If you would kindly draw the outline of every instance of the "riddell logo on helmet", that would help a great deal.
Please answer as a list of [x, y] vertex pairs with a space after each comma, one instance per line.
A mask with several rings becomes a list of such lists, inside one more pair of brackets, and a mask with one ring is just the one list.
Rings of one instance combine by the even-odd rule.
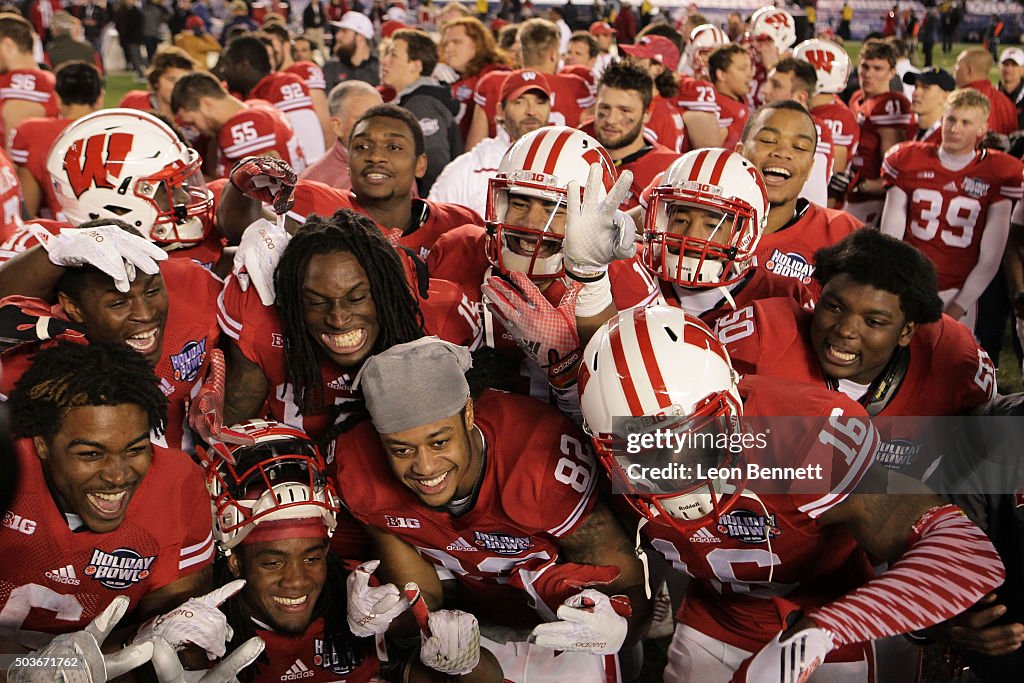
[[77, 198], [88, 189], [95, 188], [114, 189], [111, 179], [119, 176], [126, 158], [132, 147], [133, 135], [129, 133], [114, 132], [116, 133], [95, 135], [85, 140], [76, 140], [65, 154], [64, 165], [71, 188]]
[[805, 59], [816, 68], [827, 73], [831, 74], [833, 63], [835, 59], [835, 55], [829, 51], [823, 50], [811, 50], [805, 54]]

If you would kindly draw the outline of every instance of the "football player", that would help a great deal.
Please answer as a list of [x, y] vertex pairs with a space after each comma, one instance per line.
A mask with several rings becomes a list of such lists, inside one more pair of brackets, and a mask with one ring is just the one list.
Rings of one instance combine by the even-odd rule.
[[742, 46], [730, 43], [713, 51], [708, 58], [709, 79], [715, 86], [717, 102], [721, 111], [719, 119], [722, 127], [726, 129], [726, 135], [717, 147], [733, 148], [739, 141], [750, 112], [748, 97], [752, 73], [752, 63], [749, 53]]
[[[299, 173], [305, 168], [306, 162], [299, 138], [281, 111], [269, 104], [246, 103], [230, 95], [216, 78], [206, 72], [194, 72], [180, 78], [172, 91], [171, 104], [175, 117], [187, 125], [193, 126], [203, 134], [218, 141], [218, 154], [214, 176], [225, 177], [236, 161], [250, 155], [268, 155], [280, 157]], [[267, 50], [260, 44], [265, 57]]]
[[325, 150], [323, 130], [309, 90], [302, 78], [293, 73], [276, 71], [271, 63], [268, 47], [260, 37], [253, 35], [242, 35], [228, 42], [218, 67], [230, 90], [246, 101], [257, 100], [269, 102], [284, 114], [294, 130], [299, 141], [303, 157], [308, 162], [321, 158]]
[[[682, 115], [672, 101], [679, 89], [678, 77], [675, 71], [675, 67], [679, 61], [678, 50], [672, 41], [660, 35], [649, 35], [643, 37], [628, 53], [632, 60], [645, 69], [653, 80], [653, 97], [647, 109], [649, 118], [644, 127], [644, 137], [677, 153], [686, 145], [686, 135]], [[622, 84], [621, 74], [617, 81]], [[609, 86], [615, 81], [609, 80]], [[639, 90], [642, 95], [646, 90]], [[633, 78], [625, 80], [637, 81]]]
[[922, 142], [907, 142], [890, 151], [883, 164], [883, 174], [888, 188], [882, 216], [882, 231], [919, 248], [935, 265], [946, 314], [973, 329], [977, 313], [977, 300], [998, 272], [1006, 244], [1013, 201], [1021, 199], [1024, 167], [1018, 159], [992, 149], [975, 150], [987, 130], [989, 100], [973, 88], [953, 91], [947, 98], [942, 121], [942, 139], [939, 145]]
[[765, 6], [754, 12], [750, 20], [750, 27], [746, 39], [751, 46], [754, 65], [753, 84], [750, 91], [752, 109], [764, 104], [762, 91], [769, 72], [781, 59], [789, 53], [796, 40], [796, 27], [793, 17], [785, 10], [770, 6]]
[[[871, 640], [927, 627], [966, 610], [1004, 579], [1003, 565], [991, 543], [957, 506], [947, 505], [921, 485], [871, 465], [879, 438], [863, 408], [846, 397], [817, 387], [749, 374], [739, 381], [724, 348], [701, 322], [676, 309], [655, 306], [623, 312], [596, 333], [587, 348], [580, 379], [584, 416], [603, 468], [635, 512], [645, 542], [691, 578], [668, 655], [665, 679], [716, 683], [782, 681], [866, 682], [872, 680]], [[667, 456], [653, 449], [631, 456], [629, 446], [653, 426], [680, 438], [696, 436], [739, 437], [740, 416], [773, 417], [794, 412], [813, 418], [817, 438], [809, 437], [806, 426], [783, 428], [779, 422], [764, 422], [765, 449], [693, 446]], [[759, 494], [748, 478], [749, 466], [821, 466], [829, 475], [819, 480], [794, 480], [789, 491]], [[643, 476], [642, 464], [661, 467], [667, 464], [714, 467], [713, 471], [662, 479]], [[870, 579], [859, 567], [863, 550], [894, 563], [880, 576]]]
[[[79, 630], [103, 611], [118, 596], [128, 597], [134, 623], [177, 606], [186, 598], [210, 590], [210, 563], [214, 552], [209, 509], [200, 470], [185, 453], [158, 449], [150, 438], [164, 429], [167, 401], [149, 362], [123, 344], [66, 342], [40, 352], [12, 392], [9, 403], [21, 475], [19, 488], [0, 529], [0, 550], [11, 560], [0, 571], [0, 641], [36, 649], [55, 635]], [[217, 650], [217, 633], [192, 633], [193, 642], [209, 650]], [[159, 634], [179, 644], [181, 620], [171, 620]]]
[[25, 212], [30, 217], [57, 218], [60, 211], [60, 205], [48, 176], [47, 167], [48, 153], [57, 137], [73, 122], [102, 108], [105, 91], [104, 79], [96, 67], [90, 63], [74, 61], [62, 64], [55, 74], [55, 91], [60, 111], [60, 117], [29, 118], [22, 121], [10, 133], [9, 151], [12, 159], [16, 164]]
[[[837, 391], [862, 404], [871, 415], [884, 417], [957, 415], [965, 413], [989, 400], [996, 392], [995, 370], [986, 353], [980, 348], [967, 328], [942, 314], [933, 265], [918, 249], [877, 231], [861, 229], [834, 245], [817, 251], [814, 276], [823, 289], [812, 314], [786, 299], [764, 299], [717, 320], [715, 331], [729, 349], [736, 369], [745, 372], [806, 382]], [[916, 437], [917, 425], [889, 419], [881, 424], [887, 444], [903, 438], [905, 449], [884, 444], [878, 458], [886, 467], [922, 480], [932, 470], [942, 451]], [[943, 368], [941, 375], [934, 374], [935, 367]]]
[[[611, 680], [617, 673], [613, 655], [638, 636], [649, 613], [643, 569], [626, 536], [597, 491], [595, 463], [579, 429], [557, 410], [525, 397], [489, 391], [472, 400], [464, 374], [471, 364], [468, 349], [429, 339], [394, 347], [366, 361], [359, 380], [371, 418], [338, 441], [346, 456], [336, 459], [337, 480], [345, 482], [344, 501], [369, 531], [380, 559], [380, 579], [398, 585], [417, 583], [430, 610], [449, 603], [472, 611], [484, 623], [515, 629], [508, 642], [482, 641], [496, 656], [508, 681], [555, 680], [570, 675], [583, 680]], [[446, 591], [438, 571], [453, 580]], [[393, 390], [398, 382], [404, 388], [399, 396]]]
[[891, 44], [878, 40], [865, 41], [859, 56], [858, 75], [861, 88], [852, 95], [849, 104], [860, 127], [860, 140], [848, 171], [835, 173], [830, 182], [829, 193], [839, 198], [845, 198], [845, 209], [861, 222], [870, 223], [879, 217], [884, 199], [884, 183], [881, 172], [882, 160], [887, 151], [898, 143], [913, 137], [916, 132], [910, 102], [903, 94], [889, 90], [889, 84], [895, 73], [896, 53]]
[[149, 67], [146, 72], [146, 79], [150, 90], [131, 90], [123, 96], [117, 107], [138, 109], [148, 112], [161, 114], [169, 119], [173, 119], [170, 101], [174, 85], [180, 77], [195, 70], [197, 66], [192, 57], [182, 49], [172, 45], [163, 45], [151, 59]]
[[787, 295], [811, 308], [814, 294], [798, 281], [772, 273], [759, 265], [754, 257], [768, 217], [767, 191], [759, 172], [740, 154], [720, 149], [691, 151], [670, 166], [657, 186], [652, 189], [645, 217], [643, 263], [661, 280], [659, 303], [681, 308], [711, 325], [718, 317], [758, 299]]
[[20, 15], [9, 12], [0, 13], [0, 121], [3, 125], [5, 148], [10, 144], [8, 134], [24, 119], [34, 117], [55, 117], [59, 115], [58, 105], [54, 92], [55, 76], [49, 71], [39, 69], [33, 53], [33, 46], [36, 35], [31, 23]]
[[[330, 134], [330, 120], [326, 89], [326, 81], [320, 66], [307, 58], [297, 61], [293, 55], [300, 41], [304, 44], [309, 44], [309, 39], [298, 37], [293, 43], [289, 30], [282, 24], [277, 22], [262, 25], [261, 34], [270, 44], [274, 71], [295, 74], [304, 82], [309, 91], [313, 107], [316, 112], [325, 135], [325, 145], [329, 145], [333, 138]], [[320, 157], [311, 156], [307, 161], [311, 162]]]
[[859, 227], [860, 223], [844, 212], [821, 207], [800, 197], [812, 169], [817, 145], [817, 131], [814, 121], [803, 106], [796, 102], [783, 100], [763, 107], [751, 116], [737, 150], [753, 164], [763, 176], [770, 205], [766, 227], [757, 254], [758, 260], [768, 270], [776, 274], [795, 278], [805, 285], [812, 285], [813, 259], [816, 250], [834, 243]]
[[813, 115], [819, 118], [829, 128], [833, 138], [834, 172], [846, 171], [860, 138], [860, 128], [854, 114], [837, 95], [846, 89], [851, 66], [849, 55], [843, 47], [831, 41], [822, 39], [811, 39], [798, 44], [794, 49], [794, 58], [809, 62], [815, 69], [817, 78], [813, 93], [807, 105]]
[[[252, 445], [231, 445], [215, 442], [202, 454], [214, 515], [214, 537], [225, 558], [216, 568], [224, 583], [240, 578], [246, 581], [244, 589], [222, 606], [237, 643], [256, 635], [266, 643], [264, 655], [247, 671], [244, 680], [279, 681], [283, 675], [315, 682], [343, 680], [356, 683], [379, 680], [381, 665], [372, 639], [356, 637], [346, 622], [347, 604], [346, 583], [359, 584], [337, 556], [329, 552], [329, 539], [337, 526], [338, 501], [319, 449], [303, 432], [274, 421], [253, 420], [232, 426], [231, 431], [251, 437]], [[444, 680], [418, 662], [396, 658], [387, 660], [387, 668], [404, 681]], [[363, 595], [354, 595], [355, 600], [381, 594], [383, 588], [368, 588], [363, 581]], [[440, 632], [444, 627], [435, 615], [433, 626]], [[487, 680], [477, 673], [467, 680]], [[492, 660], [484, 654], [484, 669]], [[367, 571], [359, 569], [361, 577], [368, 577]]]
[[[217, 322], [217, 302], [222, 282], [200, 265], [186, 259], [172, 259], [120, 220], [99, 219], [74, 228], [65, 228], [56, 237], [40, 231], [45, 243], [30, 248], [0, 267], [0, 298], [15, 295], [40, 299], [36, 307], [49, 314], [50, 303], [60, 304], [53, 317], [64, 320], [81, 330], [89, 342], [120, 343], [143, 355], [161, 381], [161, 389], [168, 400], [168, 416], [163, 435], [153, 436], [159, 446], [192, 450], [192, 437], [187, 427], [187, 407], [206, 370], [210, 352], [217, 346], [220, 334]], [[31, 364], [35, 351], [54, 342], [42, 341], [9, 349], [3, 356], [4, 372], [0, 385], [5, 395]], [[4, 336], [17, 336], [17, 330], [3, 331]]]
[[712, 24], [703, 24], [694, 28], [691, 32], [684, 51], [684, 56], [679, 66], [680, 72], [704, 80], [710, 80], [707, 66], [708, 58], [717, 48], [728, 45], [731, 41], [724, 31]]

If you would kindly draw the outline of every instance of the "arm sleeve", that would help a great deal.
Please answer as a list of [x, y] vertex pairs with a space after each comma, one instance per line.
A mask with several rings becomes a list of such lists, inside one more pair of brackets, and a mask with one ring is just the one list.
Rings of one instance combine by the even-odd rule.
[[883, 233], [901, 240], [904, 238], [906, 230], [908, 203], [906, 194], [900, 187], [893, 185], [888, 188], [881, 218], [880, 229]]
[[981, 238], [978, 261], [968, 275], [962, 288], [953, 301], [966, 310], [974, 304], [995, 276], [1001, 262], [1008, 236], [1011, 207], [1010, 200], [1002, 200], [991, 205], [988, 210], [984, 230]]

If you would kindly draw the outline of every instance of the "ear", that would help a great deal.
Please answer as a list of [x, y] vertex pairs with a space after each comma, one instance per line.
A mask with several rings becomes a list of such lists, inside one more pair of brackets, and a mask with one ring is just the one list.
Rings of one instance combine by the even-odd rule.
[[228, 568], [234, 578], [240, 578], [241, 574], [239, 563], [239, 557], [238, 552], [232, 552], [226, 557]]
[[81, 324], [85, 324], [85, 320], [80, 306], [63, 292], [58, 292], [58, 301], [63, 308], [68, 318], [77, 323]]
[[742, 154], [744, 145], [744, 141], [738, 141], [735, 146], [735, 147], [734, 151], [738, 153]]
[[917, 329], [917, 323], [913, 322], [907, 322], [900, 332], [897, 342], [899, 346], [906, 347], [912, 339]]
[[464, 415], [464, 424], [467, 431], [471, 430], [475, 424], [474, 415], [474, 404], [472, 399], [469, 399], [466, 405]]
[[424, 176], [427, 169], [428, 161], [427, 155], [424, 153], [418, 157], [415, 168], [415, 178], [421, 178]]
[[49, 449], [45, 439], [41, 436], [35, 436], [33, 439], [33, 444], [40, 461], [45, 461], [49, 459]]

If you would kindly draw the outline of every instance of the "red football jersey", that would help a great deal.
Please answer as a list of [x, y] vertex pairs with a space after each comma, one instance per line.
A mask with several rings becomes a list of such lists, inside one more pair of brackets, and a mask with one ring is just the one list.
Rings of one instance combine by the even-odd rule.
[[858, 89], [850, 100], [849, 107], [856, 117], [861, 136], [857, 149], [852, 158], [852, 169], [859, 174], [859, 179], [876, 179], [881, 177], [882, 158], [888, 150], [882, 149], [878, 130], [883, 129], [896, 129], [904, 131], [907, 139], [912, 139], [916, 134], [916, 124], [909, 100], [900, 93], [890, 91], [865, 99], [863, 91]]
[[720, 108], [719, 123], [721, 127], [725, 127], [729, 130], [725, 141], [721, 146], [726, 149], [733, 150], [742, 137], [742, 131], [749, 117], [750, 113], [746, 100], [740, 100], [716, 91], [717, 102]]
[[57, 118], [31, 118], [21, 121], [11, 133], [9, 145], [9, 152], [15, 164], [25, 167], [39, 185], [43, 200], [40, 206], [40, 218], [57, 218], [61, 207], [53, 190], [46, 167], [49, 150], [56, 139], [73, 121], [69, 119]]
[[471, 510], [459, 516], [424, 506], [412, 491], [394, 478], [373, 423], [367, 421], [342, 437], [336, 447], [335, 480], [343, 483], [342, 494], [348, 508], [365, 525], [394, 535], [413, 545], [426, 561], [451, 571], [469, 600], [473, 612], [503, 625], [525, 625], [541, 621], [530, 606], [531, 596], [507, 582], [513, 571], [545, 566], [558, 559], [560, 538], [571, 534], [587, 518], [595, 503], [596, 466], [587, 439], [575, 424], [555, 409], [532, 399], [488, 390], [475, 402], [474, 417], [486, 448], [485, 467], [476, 501]]
[[[419, 217], [416, 229], [402, 231], [384, 226], [379, 226], [384, 234], [402, 246], [411, 249], [425, 260], [437, 239], [453, 228], [467, 224], [483, 225], [483, 219], [473, 210], [457, 204], [413, 198], [412, 214]], [[359, 202], [353, 190], [340, 190], [315, 181], [299, 179], [295, 193], [295, 204], [288, 215], [303, 223], [307, 215], [314, 214], [330, 217], [337, 209], [347, 208], [365, 215], [370, 214]]]
[[283, 113], [272, 105], [267, 103], [257, 103], [251, 100], [246, 102], [248, 106], [231, 117], [223, 126], [218, 135], [219, 154], [215, 173], [219, 177], [226, 177], [234, 163], [244, 157], [275, 152], [298, 173], [305, 169], [306, 163], [299, 141]]
[[294, 73], [287, 72], [273, 72], [260, 79], [247, 95], [246, 100], [260, 100], [269, 102], [282, 111], [286, 112], [301, 109], [312, 109], [312, 101], [310, 97], [309, 90], [302, 77]]
[[[852, 160], [853, 155], [859, 144], [860, 138], [860, 128], [855, 115], [843, 101], [833, 94], [833, 102], [813, 108], [810, 113], [819, 119], [830, 131], [832, 135], [833, 145], [839, 147], [846, 147], [848, 151], [847, 160], [848, 165]], [[838, 172], [846, 169], [834, 169]]]
[[[156, 445], [177, 449], [191, 450], [193, 446], [192, 436], [187, 425], [188, 407], [193, 391], [205, 375], [209, 352], [218, 345], [220, 333], [216, 318], [217, 300], [221, 287], [220, 281], [207, 270], [185, 258], [163, 261], [160, 266], [169, 301], [166, 321], [164, 325], [161, 356], [153, 370], [160, 379], [160, 388], [168, 399], [167, 422], [164, 436], [153, 439]], [[4, 371], [0, 380], [0, 393], [7, 395], [31, 363], [31, 358], [38, 349], [35, 344], [14, 346], [1, 356]]]
[[131, 90], [124, 95], [118, 106], [121, 108], [130, 108], [150, 112], [154, 111], [153, 92], [146, 90]]
[[684, 75], [679, 78], [679, 89], [675, 97], [675, 106], [684, 113], [694, 111], [712, 113], [721, 119], [721, 113], [716, 90], [710, 82]]
[[278, 683], [282, 681], [301, 681], [311, 683], [368, 683], [378, 681], [379, 665], [372, 639], [367, 639], [362, 660], [357, 662], [344, 661], [324, 637], [324, 620], [321, 616], [310, 624], [304, 633], [295, 635], [276, 632], [253, 620], [257, 624], [256, 635], [264, 640], [266, 647], [263, 654], [268, 661], [257, 660], [246, 669], [246, 676], [252, 676], [253, 683]]
[[625, 211], [637, 207], [643, 190], [653, 181], [654, 177], [666, 170], [681, 154], [656, 142], [647, 141], [652, 147], [641, 153], [635, 154], [615, 162], [619, 173], [629, 169], [633, 174], [633, 179], [628, 192], [619, 209]]
[[283, 71], [283, 73], [290, 73], [298, 76], [305, 84], [309, 90], [317, 89], [322, 90], [326, 90], [326, 82], [321, 67], [314, 63], [309, 61], [303, 61], [294, 63]]
[[210, 506], [202, 471], [185, 453], [154, 448], [152, 464], [130, 500], [123, 523], [113, 532], [98, 534], [87, 530], [71, 531], [46, 482], [32, 440], [24, 439], [15, 442], [21, 477], [17, 491], [0, 528], [0, 554], [18, 560], [6, 562], [0, 574], [0, 634], [32, 649], [49, 642], [53, 635], [81, 630], [119, 595], [128, 596], [133, 611], [144, 596], [210, 565], [214, 552]]
[[[595, 98], [587, 82], [576, 74], [562, 73], [545, 75], [551, 91], [551, 112], [548, 124], [575, 127], [579, 125], [582, 111], [594, 106]], [[495, 120], [500, 99], [501, 89], [507, 74], [502, 72], [491, 72], [479, 79], [474, 94], [474, 104], [484, 108], [489, 124], [488, 137], [494, 137], [496, 133]]]
[[[51, 117], [59, 116], [59, 106], [55, 92], [55, 75], [51, 72], [38, 69], [17, 69], [0, 74], [0, 109], [6, 101], [16, 100], [38, 104], [44, 108], [44, 116]], [[7, 138], [7, 131], [4, 131], [4, 138]]]
[[673, 151], [680, 152], [686, 143], [685, 128], [681, 114], [671, 101], [656, 94], [652, 100], [649, 109], [651, 116], [647, 125], [644, 129], [644, 136]]
[[690, 314], [700, 317], [709, 327], [713, 327], [717, 319], [762, 299], [785, 297], [795, 300], [805, 309], [812, 310], [817, 296], [814, 291], [794, 278], [777, 275], [757, 266], [751, 268], [740, 282], [729, 290], [734, 303], [730, 303], [725, 297], [721, 297], [707, 310], [693, 299], [710, 290], [704, 289], [689, 290], [664, 281], [660, 282], [660, 298], [658, 303], [686, 310]]
[[7, 240], [23, 227], [21, 211], [20, 185], [15, 167], [7, 153], [3, 152], [0, 156], [0, 213], [0, 239]]
[[[452, 97], [459, 103], [460, 108], [456, 118], [463, 140], [466, 138], [477, 105], [474, 100], [474, 95], [477, 84], [482, 77], [492, 72], [507, 72], [510, 68], [502, 64], [490, 64], [485, 66], [476, 74], [462, 77], [451, 85]], [[493, 116], [489, 120], [493, 122]]]
[[775, 274], [794, 278], [816, 290], [818, 285], [812, 283], [814, 253], [820, 248], [834, 244], [861, 226], [859, 221], [845, 212], [826, 208], [800, 200], [794, 220], [775, 232], [763, 235], [756, 252], [757, 261], [767, 270]]
[[777, 423], [768, 438], [770, 448], [757, 451], [755, 464], [767, 467], [821, 466], [822, 480], [795, 481], [792, 492], [741, 497], [730, 510], [702, 528], [687, 535], [655, 520], [642, 528], [647, 541], [679, 571], [693, 577], [676, 620], [718, 640], [754, 653], [786, 627], [772, 598], [781, 596], [807, 610], [826, 604], [867, 580], [867, 568], [852, 536], [838, 525], [820, 525], [816, 518], [848, 498], [871, 463], [879, 438], [863, 408], [844, 396], [818, 387], [748, 376], [738, 384], [745, 415], [763, 417], [790, 416], [797, 412], [815, 419], [816, 434], [784, 429]]
[[980, 257], [980, 245], [989, 207], [1000, 200], [1017, 201], [1024, 195], [1022, 184], [1023, 163], [1012, 156], [993, 150], [980, 150], [967, 166], [957, 171], [948, 170], [941, 163], [938, 146], [921, 142], [906, 142], [892, 149], [884, 160], [883, 169], [886, 184], [898, 187], [906, 193], [908, 204], [904, 240], [920, 249], [931, 259], [936, 268], [940, 290], [961, 288]]

